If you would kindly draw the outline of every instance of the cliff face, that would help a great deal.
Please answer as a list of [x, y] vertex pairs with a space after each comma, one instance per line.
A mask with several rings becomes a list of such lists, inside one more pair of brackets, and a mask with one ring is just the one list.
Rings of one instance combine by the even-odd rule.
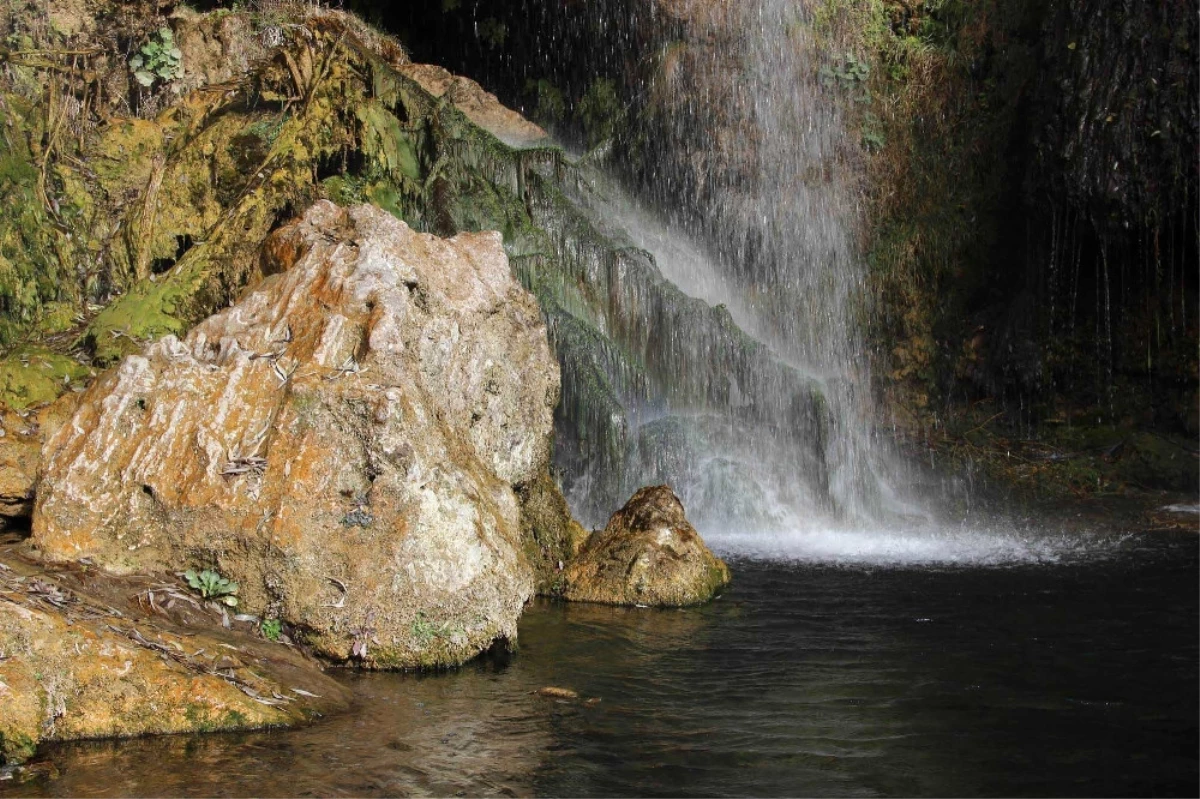
[[[1108, 449], [1144, 429], [1193, 451], [1197, 424], [1197, 147], [1197, 4], [1192, 0], [1162, 3], [993, 0], [978, 3], [874, 0], [822, 0], [794, 4], [797, 31], [822, 43], [811, 69], [822, 75], [830, 102], [840, 104], [850, 125], [838, 163], [858, 182], [863, 210], [859, 252], [870, 268], [868, 327], [877, 388], [907, 434], [923, 440], [974, 430], [983, 422], [1005, 441], [1039, 439], [1054, 453], [1095, 448], [1091, 427]], [[605, 81], [618, 93], [612, 142], [630, 181], [682, 218], [704, 211], [755, 145], [738, 120], [754, 114], [754, 101], [737, 82], [695, 81], [730, 71], [730, 9], [723, 3], [608, 0], [582, 5], [535, 1], [526, 14], [551, 42], [573, 42], [571, 66], [557, 67], [545, 43], [510, 51], [498, 40], [443, 44], [456, 69], [484, 78], [511, 102], [583, 144], [595, 143], [595, 84]], [[427, 16], [474, 14], [498, 31], [521, 28], [513, 13], [469, 1], [459, 11], [428, 12]], [[1076, 487], [1140, 482], [1113, 474], [1098, 462], [1059, 477]], [[442, 46], [431, 26], [412, 20], [432, 48]], [[590, 77], [581, 79], [575, 63], [588, 64]]]
[[[540, 301], [564, 373], [555, 463], [589, 521], [600, 521], [634, 489], [628, 474], [670, 481], [696, 463], [687, 453], [723, 446], [720, 431], [769, 421], [794, 447], [811, 496], [824, 494], [826, 419], [815, 388], [743, 337], [724, 312], [684, 298], [618, 233], [596, 224], [593, 175], [544, 144], [538, 128], [509, 113], [477, 85], [434, 68], [412, 66], [404, 47], [346, 14], [281, 3], [255, 10], [197, 13], [171, 3], [60, 3], [29, 13], [11, 2], [3, 5], [5, 134], [0, 141], [0, 189], [18, 211], [0, 220], [0, 330], [4, 401], [17, 410], [40, 406], [162, 334], [180, 335], [262, 277], [256, 254], [267, 233], [322, 197], [346, 204], [368, 201], [434, 234], [500, 229], [515, 273]], [[919, 437], [997, 417], [1019, 438], [1094, 422], [1189, 435], [1195, 426], [1195, 242], [1195, 73], [1188, 56], [1197, 31], [1188, 2], [1092, 13], [1089, 5], [998, 0], [976, 4], [825, 1], [806, 5], [796, 21], [828, 57], [812, 65], [849, 125], [835, 160], [861, 190], [860, 256], [871, 266], [869, 331], [877, 388], [905, 428]], [[477, 75], [567, 141], [584, 146], [606, 142], [630, 181], [695, 222], [722, 188], [701, 155], [734, 177], [755, 142], [743, 132], [748, 100], [735, 90], [701, 95], [687, 76], [721, 72], [721, 4], [607, 0], [593, 4], [536, 3], [516, 8], [422, 5], [388, 17], [366, 1], [354, 7], [404, 35], [410, 47]], [[708, 415], [701, 441], [687, 440], [666, 411]], [[794, 399], [753, 408], [757, 379]], [[665, 131], [692, 135], [690, 148], [667, 149]], [[135, 54], [154, 69], [140, 77], [130, 63]]]
[[[180, 335], [263, 277], [256, 252], [268, 233], [322, 197], [343, 204], [369, 202], [407, 221], [414, 229], [449, 236], [461, 231], [500, 230], [515, 275], [538, 297], [563, 374], [563, 399], [556, 416], [556, 466], [577, 510], [588, 521], [601, 521], [647, 478], [662, 483], [690, 479], [711, 439], [681, 435], [671, 414], [679, 412], [710, 418], [712, 435], [725, 436], [744, 420], [766, 420], [781, 438], [794, 439], [802, 492], [824, 494], [824, 411], [817, 387], [740, 333], [726, 311], [686, 297], [663, 279], [653, 260], [590, 210], [596, 198], [593, 175], [544, 142], [539, 129], [501, 106], [477, 85], [434, 67], [411, 65], [402, 48], [345, 14], [282, 4], [267, 11], [202, 13], [140, 5], [143, 21], [81, 35], [83, 42], [116, 47], [118, 30], [153, 51], [171, 37], [180, 52], [181, 71], [142, 87], [126, 62], [107, 55], [81, 76], [63, 64], [23, 68], [29, 84], [9, 92], [32, 108], [20, 141], [40, 142], [45, 108], [36, 87], [46, 80], [81, 97], [97, 81], [124, 87], [105, 94], [103, 112], [63, 101], [77, 136], [66, 138], [46, 157], [29, 155], [29, 164], [48, 163], [46, 211], [57, 205], [67, 222], [50, 228], [84, 249], [88, 271], [52, 284], [54, 300], [41, 298], [20, 323], [39, 342], [70, 350], [94, 367], [105, 367], [164, 334]], [[785, 399], [758, 404], [743, 399], [768, 395]], [[640, 429], [640, 418], [658, 419], [658, 425]]]

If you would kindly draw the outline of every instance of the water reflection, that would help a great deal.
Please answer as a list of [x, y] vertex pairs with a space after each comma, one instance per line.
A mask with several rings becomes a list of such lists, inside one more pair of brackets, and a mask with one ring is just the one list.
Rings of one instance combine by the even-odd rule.
[[[988, 568], [887, 568], [748, 561], [734, 563], [735, 585], [721, 600], [704, 608], [669, 611], [539, 603], [522, 619], [520, 652], [508, 663], [483, 663], [438, 676], [345, 675], [358, 700], [355, 711], [300, 731], [68, 745], [48, 750], [62, 777], [0, 789], [0, 794], [95, 796], [516, 795], [520, 796], [1043, 795], [1195, 795], [1197, 788], [1197, 545], [1193, 536], [1143, 536], [1119, 558]], [[545, 685], [574, 689], [579, 700], [558, 700], [536, 694]]]

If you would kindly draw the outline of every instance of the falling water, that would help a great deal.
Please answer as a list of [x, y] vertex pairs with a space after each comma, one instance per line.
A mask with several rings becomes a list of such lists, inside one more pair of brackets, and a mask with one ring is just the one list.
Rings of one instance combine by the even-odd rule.
[[[642, 209], [605, 209], [619, 216], [634, 242], [653, 253], [664, 274], [684, 291], [713, 304], [725, 304], [740, 327], [769, 346], [781, 360], [820, 382], [828, 408], [830, 428], [824, 445], [828, 497], [833, 515], [843, 520], [874, 521], [889, 510], [906, 510], [889, 487], [887, 460], [872, 431], [873, 418], [867, 361], [857, 317], [865, 308], [863, 261], [856, 245], [859, 226], [853, 153], [840, 105], [839, 86], [823, 85], [821, 48], [814, 37], [811, 2], [792, 0], [752, 0], [733, 4], [693, 4], [685, 13], [691, 38], [681, 52], [665, 53], [659, 79], [650, 88], [651, 102], [668, 106], [653, 182], [659, 206], [683, 205], [678, 225], [651, 223]], [[812, 508], [798, 510], [801, 517], [811, 514]]]
[[1049, 560], [1079, 543], [1071, 537], [1051, 540], [1003, 525], [939, 525], [930, 492], [914, 488], [922, 473], [900, 466], [878, 432], [861, 320], [870, 311], [860, 237], [859, 149], [843, 112], [855, 90], [829, 64], [844, 71], [851, 56], [818, 36], [810, 0], [749, 0], [741, 3], [659, 3], [672, 39], [658, 58], [654, 79], [644, 87], [646, 145], [640, 191], [631, 193], [591, 154], [553, 180], [567, 202], [533, 191], [526, 205], [555, 245], [559, 273], [535, 256], [518, 262], [518, 270], [542, 301], [563, 370], [563, 399], [558, 416], [556, 461], [571, 508], [585, 524], [597, 526], [639, 486], [666, 482], [676, 489], [696, 526], [724, 553], [858, 563], [987, 563]]

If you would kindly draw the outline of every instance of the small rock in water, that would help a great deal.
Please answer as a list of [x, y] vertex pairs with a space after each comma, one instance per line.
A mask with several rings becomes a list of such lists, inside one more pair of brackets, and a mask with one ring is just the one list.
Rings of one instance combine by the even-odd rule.
[[682, 503], [668, 486], [642, 488], [612, 517], [603, 531], [596, 532], [586, 541], [578, 558], [571, 563], [566, 572], [567, 587], [563, 595], [568, 600], [645, 607], [677, 607], [707, 602], [731, 579], [726, 565], [710, 551], [686, 517]]
[[578, 693], [569, 689], [550, 686], [538, 689], [535, 693], [543, 697], [559, 699], [569, 699], [571, 700], [578, 699]]

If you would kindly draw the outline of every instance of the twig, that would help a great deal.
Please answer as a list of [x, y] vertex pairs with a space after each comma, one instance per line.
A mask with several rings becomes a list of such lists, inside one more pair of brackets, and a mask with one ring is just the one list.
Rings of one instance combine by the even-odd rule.
[[340, 589], [342, 594], [337, 603], [325, 603], [321, 607], [336, 608], [344, 608], [346, 597], [348, 594], [348, 589], [345, 583], [331, 576], [326, 576], [326, 579]]

